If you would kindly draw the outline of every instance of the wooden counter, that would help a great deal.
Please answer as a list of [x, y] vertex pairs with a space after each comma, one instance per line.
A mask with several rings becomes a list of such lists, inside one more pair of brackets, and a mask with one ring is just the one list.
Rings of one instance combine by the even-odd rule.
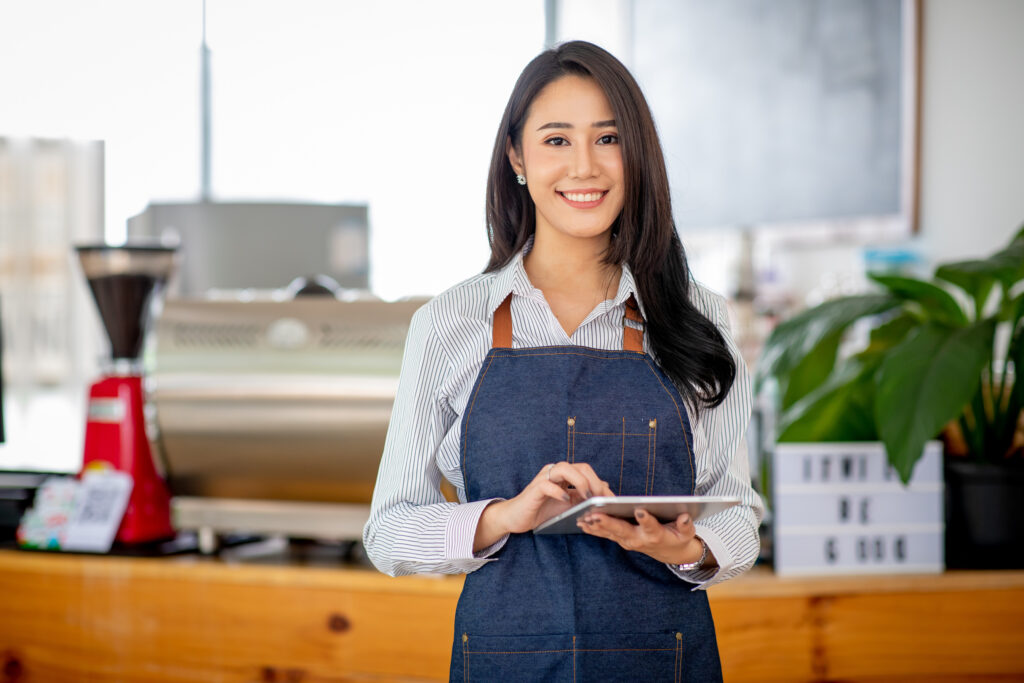
[[[0, 678], [1, 682], [102, 681], [417, 681], [446, 679], [455, 605], [462, 577], [407, 577], [394, 579], [363, 569], [228, 564], [203, 558], [145, 559], [53, 555], [0, 550]], [[1024, 680], [1024, 572], [954, 572], [936, 576], [859, 577], [828, 579], [780, 579], [758, 568], [746, 576], [710, 590], [726, 681], [804, 681], [808, 680], [883, 681]]]

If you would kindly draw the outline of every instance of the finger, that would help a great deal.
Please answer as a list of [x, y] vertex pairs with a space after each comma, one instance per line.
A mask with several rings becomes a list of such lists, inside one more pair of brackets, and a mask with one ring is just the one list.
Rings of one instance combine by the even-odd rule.
[[551, 472], [556, 464], [557, 463], [550, 463], [543, 466], [535, 477], [533, 481], [549, 481], [551, 478]]
[[604, 515], [599, 515], [592, 513], [579, 519], [577, 525], [581, 530], [590, 535], [601, 537], [618, 543], [618, 541], [611, 531], [604, 525], [603, 520]]
[[675, 529], [684, 540], [688, 540], [695, 535], [695, 529], [693, 525], [691, 516], [687, 513], [683, 513], [676, 518], [674, 525]]
[[638, 508], [634, 511], [634, 515], [642, 532], [646, 535], [656, 537], [663, 533], [663, 529], [661, 524], [655, 516], [642, 508]]
[[567, 483], [575, 487], [586, 499], [593, 495], [590, 482], [584, 474], [572, 464], [567, 462], [556, 463], [556, 466], [550, 470], [550, 480], [556, 483]]
[[568, 492], [556, 483], [553, 481], [542, 480], [538, 486], [539, 490], [547, 497], [566, 502], [572, 502]]
[[590, 465], [586, 463], [571, 463], [570, 466], [584, 477], [587, 483], [586, 487], [591, 493], [591, 495], [614, 495], [607, 482], [602, 480], [596, 473]]
[[633, 549], [638, 544], [638, 532], [636, 526], [626, 521], [600, 513], [591, 513], [584, 520], [590, 533], [612, 540], [627, 549]]

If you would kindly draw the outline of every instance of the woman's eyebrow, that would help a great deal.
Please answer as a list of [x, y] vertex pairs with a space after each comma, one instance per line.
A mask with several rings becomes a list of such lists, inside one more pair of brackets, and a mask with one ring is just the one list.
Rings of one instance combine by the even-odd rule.
[[[538, 131], [548, 129], [571, 129], [575, 127], [571, 124], [566, 122], [550, 122], [541, 126], [537, 129]], [[593, 122], [591, 126], [595, 128], [613, 127], [616, 126], [616, 122], [613, 118], [612, 120], [606, 120]]]

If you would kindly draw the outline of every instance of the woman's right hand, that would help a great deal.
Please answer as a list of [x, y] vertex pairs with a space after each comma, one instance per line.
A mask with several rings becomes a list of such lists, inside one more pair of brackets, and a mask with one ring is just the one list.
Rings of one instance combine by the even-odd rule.
[[614, 496], [607, 482], [599, 478], [589, 464], [563, 461], [544, 466], [527, 486], [514, 498], [496, 502], [488, 506], [481, 515], [474, 540], [474, 552], [478, 551], [496, 542], [507, 533], [522, 533], [531, 530], [544, 521], [595, 495]]

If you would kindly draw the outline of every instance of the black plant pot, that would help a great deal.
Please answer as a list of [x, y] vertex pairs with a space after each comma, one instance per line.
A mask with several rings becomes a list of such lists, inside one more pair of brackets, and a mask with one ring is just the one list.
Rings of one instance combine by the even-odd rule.
[[1016, 460], [1001, 464], [980, 463], [958, 458], [945, 458], [946, 564], [947, 568], [978, 569], [997, 569], [1024, 568], [1024, 461]]

